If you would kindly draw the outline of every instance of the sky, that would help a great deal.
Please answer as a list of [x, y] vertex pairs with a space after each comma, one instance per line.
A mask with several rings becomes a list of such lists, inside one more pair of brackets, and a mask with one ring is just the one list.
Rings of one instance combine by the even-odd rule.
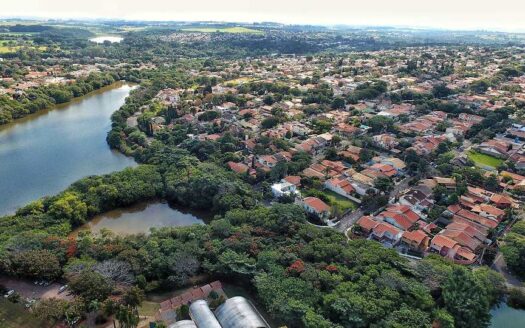
[[347, 0], [187, 0], [183, 1], [177, 0], [2, 0], [0, 17], [94, 18], [111, 18], [133, 20], [213, 21], [248, 22], [267, 21], [294, 24], [347, 25], [432, 27], [450, 29], [517, 31], [525, 32], [525, 0]]

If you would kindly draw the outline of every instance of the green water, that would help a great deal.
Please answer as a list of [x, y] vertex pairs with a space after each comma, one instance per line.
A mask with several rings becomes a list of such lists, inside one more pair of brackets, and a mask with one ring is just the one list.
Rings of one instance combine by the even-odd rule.
[[499, 307], [492, 310], [491, 313], [492, 315], [491, 328], [525, 328], [525, 311], [521, 310], [514, 309], [510, 307], [503, 302]]

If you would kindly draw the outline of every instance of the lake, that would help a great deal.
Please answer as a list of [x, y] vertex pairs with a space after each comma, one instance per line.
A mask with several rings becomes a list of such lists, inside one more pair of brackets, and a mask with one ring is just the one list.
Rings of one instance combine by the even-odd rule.
[[509, 307], [506, 303], [502, 303], [499, 307], [494, 309], [491, 311], [492, 319], [490, 328], [521, 328], [525, 327], [525, 311], [516, 309]]
[[105, 43], [103, 42], [108, 41], [112, 43], [120, 43], [123, 39], [123, 37], [117, 36], [98, 36], [100, 37], [91, 38], [90, 41], [100, 44]]
[[98, 233], [103, 229], [108, 229], [118, 235], [125, 235], [141, 233], [149, 233], [151, 228], [186, 226], [196, 224], [205, 224], [205, 219], [209, 215], [196, 211], [189, 211], [169, 204], [165, 201], [151, 201], [136, 204], [132, 206], [113, 210], [97, 216], [74, 232], [76, 235], [79, 231], [86, 230], [90, 230], [94, 233]]
[[119, 82], [63, 105], [33, 114], [9, 124], [0, 127], [0, 215], [12, 214], [18, 208], [41, 197], [58, 193], [80, 178], [90, 175], [98, 175], [120, 170], [126, 167], [137, 165], [134, 160], [110, 149], [106, 142], [106, 136], [111, 127], [110, 115], [122, 106], [133, 86]]

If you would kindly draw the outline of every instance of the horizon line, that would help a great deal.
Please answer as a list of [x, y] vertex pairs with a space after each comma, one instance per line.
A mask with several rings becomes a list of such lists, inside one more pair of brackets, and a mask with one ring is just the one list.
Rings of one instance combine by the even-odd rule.
[[138, 18], [124, 18], [95, 16], [91, 17], [88, 16], [84, 17], [79, 16], [65, 17], [41, 16], [0, 15], [0, 20], [17, 20], [28, 21], [45, 20], [68, 21], [78, 21], [82, 22], [95, 21], [109, 21], [132, 22], [167, 23], [215, 23], [246, 24], [250, 25], [259, 24], [272, 24], [288, 26], [309, 26], [330, 28], [331, 27], [368, 28], [384, 28], [426, 30], [439, 30], [449, 32], [487, 32], [517, 34], [525, 34], [525, 28], [482, 28], [484, 27], [473, 28], [446, 27], [440, 26], [406, 25], [390, 24], [360, 24], [338, 23], [327, 24], [323, 23], [291, 22], [269, 21], [263, 20], [230, 21], [226, 20], [172, 20], [148, 18], [136, 19]]

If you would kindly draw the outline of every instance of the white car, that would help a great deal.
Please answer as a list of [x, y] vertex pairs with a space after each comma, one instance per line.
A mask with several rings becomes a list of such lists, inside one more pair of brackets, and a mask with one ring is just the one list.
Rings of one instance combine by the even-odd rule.
[[3, 296], [6, 298], [7, 298], [14, 294], [15, 291], [11, 289], [12, 290], [10, 290]]
[[65, 291], [68, 287], [68, 285], [64, 285], [60, 287], [58, 291], [59, 294]]

